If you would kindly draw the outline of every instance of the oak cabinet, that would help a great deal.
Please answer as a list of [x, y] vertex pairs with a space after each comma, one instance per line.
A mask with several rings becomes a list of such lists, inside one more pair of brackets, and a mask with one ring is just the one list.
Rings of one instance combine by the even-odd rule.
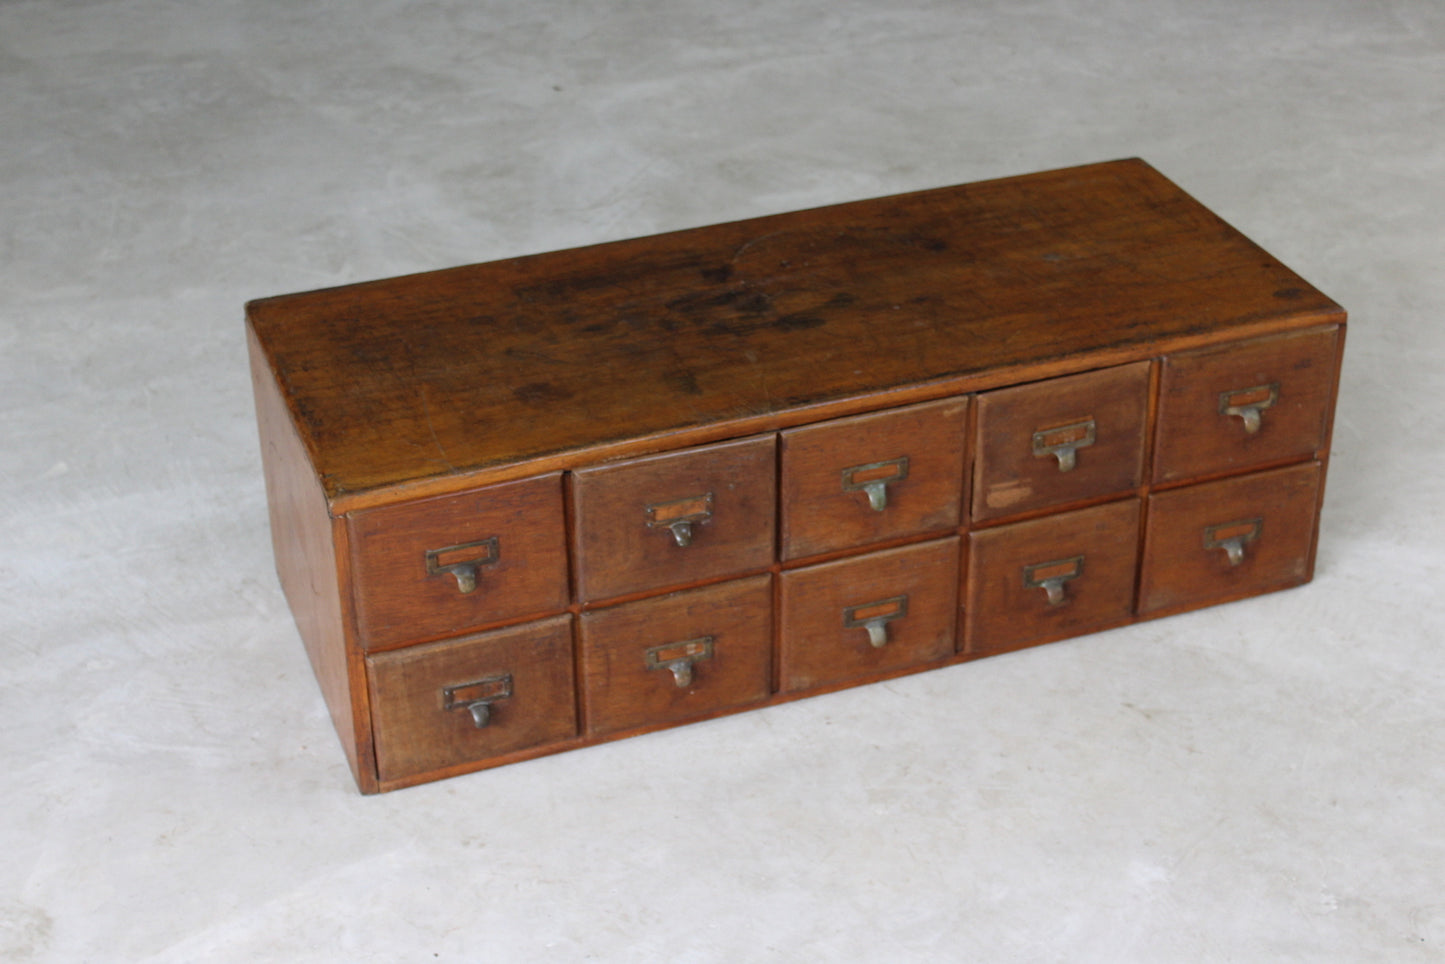
[[1125, 160], [865, 201], [258, 301], [246, 307], [276, 567], [359, 787], [371, 793], [1003, 652], [1303, 583], [1311, 578], [1346, 315], [1339, 307], [1140, 160]]

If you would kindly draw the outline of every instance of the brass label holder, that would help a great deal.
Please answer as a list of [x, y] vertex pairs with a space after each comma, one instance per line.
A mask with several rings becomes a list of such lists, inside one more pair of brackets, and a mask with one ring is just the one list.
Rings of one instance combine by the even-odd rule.
[[476, 590], [479, 571], [482, 567], [496, 564], [500, 559], [499, 538], [494, 536], [476, 542], [466, 543], [425, 551], [426, 570], [429, 575], [450, 574], [456, 579], [458, 590], [465, 595]]
[[681, 499], [652, 504], [645, 507], [646, 523], [649, 529], [668, 529], [677, 547], [686, 547], [692, 544], [694, 534], [693, 527], [710, 521], [713, 515], [714, 495], [709, 491], [702, 494]]
[[1065, 425], [1035, 431], [1032, 436], [1032, 454], [1036, 457], [1056, 457], [1060, 472], [1071, 472], [1077, 465], [1077, 450], [1095, 445], [1096, 435], [1096, 423], [1093, 417]]
[[843, 628], [862, 628], [867, 632], [870, 644], [873, 648], [880, 648], [888, 643], [887, 623], [904, 618], [908, 612], [909, 596], [902, 595], [844, 608], [843, 613]]
[[1240, 520], [1208, 526], [1204, 529], [1204, 546], [1207, 551], [1217, 548], [1224, 549], [1231, 567], [1240, 565], [1245, 556], [1245, 547], [1259, 538], [1262, 531], [1262, 518]]
[[644, 652], [644, 663], [648, 670], [666, 669], [672, 673], [675, 685], [679, 688], [688, 688], [692, 683], [695, 664], [712, 658], [714, 651], [714, 636], [702, 636], [651, 647]]
[[479, 729], [487, 727], [491, 721], [491, 704], [512, 697], [513, 679], [511, 673], [504, 673], [467, 683], [443, 687], [443, 710], [466, 709], [471, 716], [474, 726]]
[[1262, 412], [1276, 405], [1279, 395], [1279, 386], [1277, 382], [1241, 389], [1222, 392], [1219, 397], [1219, 413], [1226, 416], [1239, 417], [1242, 421], [1245, 432], [1250, 435], [1258, 434], [1262, 424]]
[[888, 505], [887, 485], [908, 479], [909, 461], [907, 455], [898, 458], [849, 467], [842, 470], [842, 488], [843, 492], [862, 491], [866, 494], [870, 507], [875, 511], [883, 512]]
[[1022, 570], [1024, 588], [1042, 588], [1046, 594], [1048, 607], [1055, 607], [1063, 604], [1066, 600], [1065, 585], [1080, 576], [1083, 571], [1084, 556], [1080, 554], [1072, 557], [1025, 565]]

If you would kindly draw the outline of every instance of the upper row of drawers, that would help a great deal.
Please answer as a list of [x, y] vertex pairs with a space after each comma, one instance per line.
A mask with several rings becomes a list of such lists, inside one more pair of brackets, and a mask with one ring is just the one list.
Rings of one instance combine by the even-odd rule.
[[[917, 534], [955, 528], [962, 523], [970, 396], [961, 396], [717, 444], [578, 469], [570, 473], [573, 525], [568, 535], [560, 473], [358, 512], [349, 517], [358, 629], [363, 646], [374, 649], [465, 631], [493, 622], [556, 611], [569, 605], [573, 577], [578, 599], [588, 602], [707, 579]], [[979, 523], [1135, 490], [1143, 481], [1151, 363], [1139, 362], [978, 394], [969, 517]], [[1162, 365], [1151, 481], [1161, 484], [1313, 455], [1323, 444], [1334, 382], [1338, 329], [1331, 327], [1167, 356]]]

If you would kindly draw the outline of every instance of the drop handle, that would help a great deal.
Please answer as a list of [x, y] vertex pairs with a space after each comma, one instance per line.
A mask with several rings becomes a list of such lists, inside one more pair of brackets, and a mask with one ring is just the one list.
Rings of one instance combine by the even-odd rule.
[[1277, 382], [1241, 389], [1222, 392], [1219, 397], [1219, 414], [1240, 418], [1246, 434], [1256, 435], [1262, 427], [1262, 415], [1264, 411], [1274, 406], [1279, 396], [1279, 386]]
[[649, 529], [664, 529], [668, 531], [677, 547], [685, 548], [693, 544], [696, 526], [709, 522], [713, 518], [714, 495], [709, 491], [701, 494], [680, 499], [646, 505], [644, 509], [646, 524]]
[[1258, 539], [1262, 531], [1262, 517], [1207, 526], [1204, 531], [1204, 546], [1206, 550], [1220, 549], [1224, 551], [1230, 567], [1236, 567], [1245, 560], [1247, 546]]
[[666, 670], [671, 673], [674, 685], [681, 690], [691, 687], [694, 681], [694, 667], [699, 663], [712, 658], [714, 651], [714, 636], [702, 636], [651, 647], [644, 651], [644, 664], [648, 670]]
[[909, 462], [907, 456], [849, 467], [842, 470], [842, 492], [863, 491], [871, 509], [878, 512], [884, 512], [888, 505], [888, 484], [902, 481], [908, 478]]
[[861, 628], [865, 630], [871, 647], [879, 650], [889, 642], [888, 624], [905, 617], [908, 611], [908, 595], [903, 595], [849, 607], [843, 609], [843, 624], [846, 629]]
[[1035, 457], [1055, 457], [1060, 472], [1072, 472], [1077, 466], [1077, 451], [1094, 445], [1096, 440], [1096, 421], [1091, 417], [1073, 423], [1035, 431], [1032, 436], [1031, 450]]
[[461, 709], [468, 712], [475, 728], [484, 729], [493, 723], [493, 704], [512, 697], [513, 680], [511, 674], [505, 673], [462, 684], [443, 687], [443, 710], [450, 711]]
[[500, 557], [499, 538], [494, 536], [483, 540], [426, 551], [425, 556], [426, 571], [430, 575], [449, 575], [455, 578], [458, 591], [463, 594], [470, 594], [476, 590], [481, 570], [498, 562]]
[[1024, 588], [1042, 588], [1046, 595], [1046, 605], [1051, 608], [1062, 605], [1067, 601], [1066, 584], [1080, 577], [1083, 571], [1084, 555], [1075, 556], [1027, 565], [1022, 570]]

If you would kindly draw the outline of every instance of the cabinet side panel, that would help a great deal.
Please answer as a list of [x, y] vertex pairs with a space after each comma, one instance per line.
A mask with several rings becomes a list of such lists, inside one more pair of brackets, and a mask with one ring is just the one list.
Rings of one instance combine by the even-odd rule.
[[1305, 580], [1313, 580], [1318, 551], [1319, 535], [1324, 506], [1325, 488], [1333, 442], [1333, 429], [1337, 411], [1339, 390], [1342, 373], [1347, 325], [1343, 319], [1338, 327], [1335, 365], [1325, 418], [1323, 442], [1315, 457], [1321, 464], [1319, 487], [1317, 498], [1314, 535], [1310, 549]]
[[334, 543], [333, 532], [344, 538], [344, 527], [333, 525], [328, 505], [254, 331], [248, 326], [248, 345], [260, 436], [273, 548], [280, 581], [358, 786], [365, 792], [376, 791], [375, 769], [365, 704], [354, 706], [352, 692], [365, 693], [364, 686], [354, 690], [351, 677], [363, 668], [351, 666], [338, 560], [343, 556]]

